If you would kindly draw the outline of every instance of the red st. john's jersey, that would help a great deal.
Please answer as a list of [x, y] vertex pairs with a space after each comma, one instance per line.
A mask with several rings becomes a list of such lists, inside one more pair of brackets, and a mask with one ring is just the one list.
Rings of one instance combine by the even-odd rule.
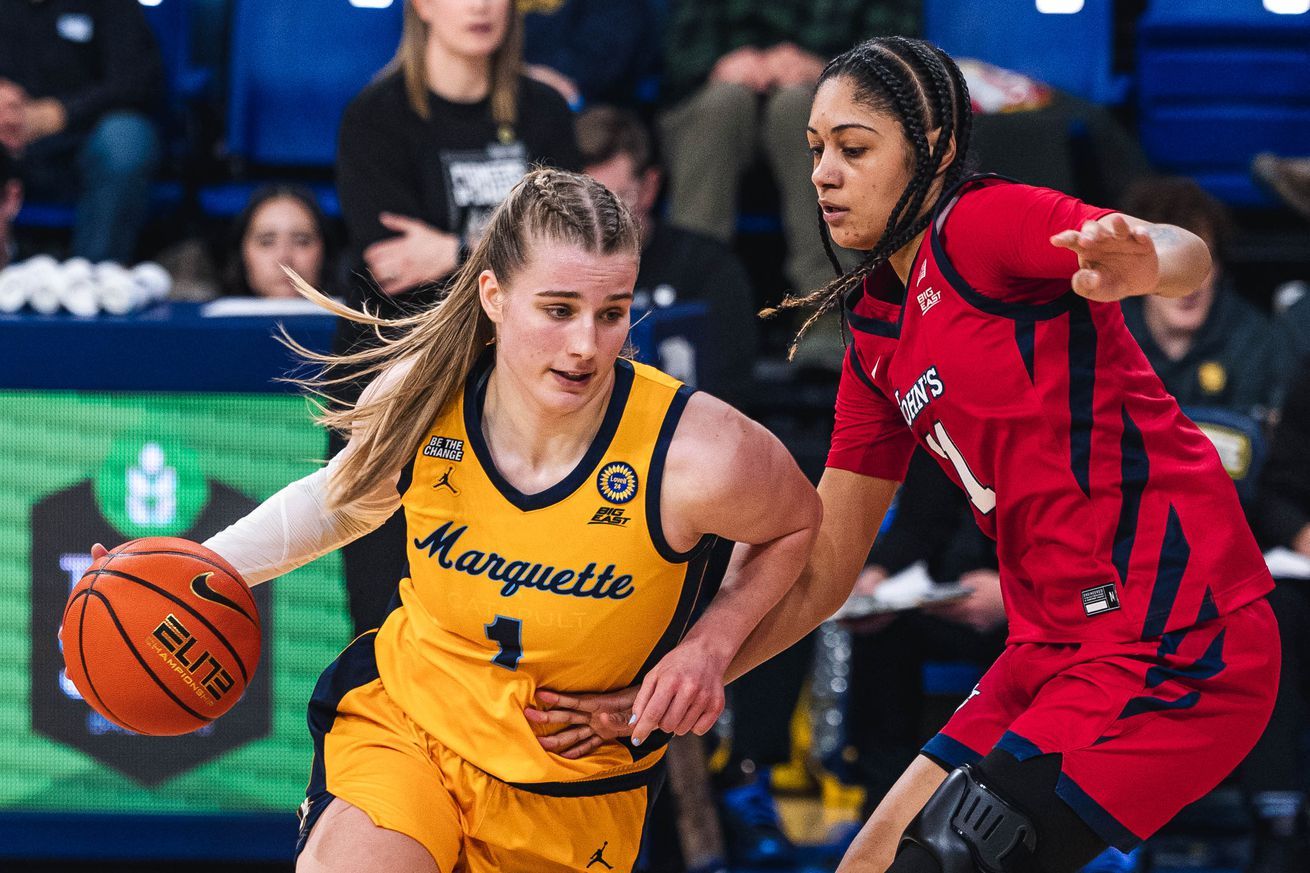
[[990, 177], [974, 177], [944, 198], [914, 260], [906, 290], [887, 264], [846, 302], [852, 337], [841, 378], [829, 466], [879, 478], [902, 480], [915, 442], [923, 445], [967, 495], [979, 527], [996, 542], [1011, 643], [1146, 640], [1234, 610], [1266, 593], [1273, 584], [1240, 508], [1235, 489], [1209, 440], [1181, 413], [1127, 330], [1118, 303], [1093, 303], [1071, 291], [1077, 256], [1048, 242], [1051, 235], [1111, 213], [1058, 193]]

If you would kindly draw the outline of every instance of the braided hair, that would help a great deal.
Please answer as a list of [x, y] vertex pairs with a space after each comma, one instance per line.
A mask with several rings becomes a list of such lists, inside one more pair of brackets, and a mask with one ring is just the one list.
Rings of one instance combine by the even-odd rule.
[[[967, 84], [958, 67], [944, 51], [924, 41], [898, 36], [869, 39], [829, 61], [817, 83], [844, 77], [853, 84], [855, 100], [877, 111], [892, 115], [899, 123], [913, 154], [913, 175], [892, 209], [881, 237], [856, 268], [845, 274], [834, 252], [832, 241], [820, 208], [818, 215], [821, 240], [837, 276], [822, 287], [804, 295], [788, 295], [779, 306], [761, 313], [767, 317], [785, 309], [812, 308], [789, 348], [793, 354], [798, 341], [820, 316], [841, 305], [841, 300], [928, 226], [935, 203], [926, 202], [944, 159], [954, 140], [955, 158], [945, 171], [941, 193], [950, 189], [970, 171], [967, 157], [972, 125], [972, 114]], [[937, 129], [936, 143], [930, 143], [928, 133]]]

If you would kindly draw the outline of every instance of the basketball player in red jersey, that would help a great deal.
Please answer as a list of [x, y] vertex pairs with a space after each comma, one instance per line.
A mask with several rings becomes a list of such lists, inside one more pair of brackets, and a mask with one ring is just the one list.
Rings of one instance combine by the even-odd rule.
[[[967, 173], [971, 105], [964, 80], [950, 57], [925, 42], [895, 37], [870, 40], [832, 60], [821, 77], [808, 128], [825, 244], [868, 252], [858, 268], [792, 305], [813, 305], [817, 314], [841, 305], [854, 338], [845, 356], [828, 467], [819, 487], [826, 514], [807, 572], [750, 637], [729, 671], [730, 678], [790, 644], [834, 612], [847, 596], [918, 441], [968, 495], [977, 523], [996, 540], [1011, 638], [1003, 655], [887, 795], [852, 845], [840, 870], [903, 873], [1059, 873], [1076, 870], [1110, 844], [1126, 852], [1223, 779], [1254, 745], [1270, 714], [1280, 669], [1277, 627], [1264, 596], [1273, 585], [1216, 452], [1164, 389], [1126, 329], [1117, 301], [1135, 295], [1180, 296], [1199, 286], [1211, 265], [1206, 245], [1187, 231], [1100, 209], [1053, 191]], [[622, 695], [562, 700], [552, 718], [580, 723], [568, 737], [582, 744], [612, 734]], [[638, 694], [636, 733], [648, 730]]]

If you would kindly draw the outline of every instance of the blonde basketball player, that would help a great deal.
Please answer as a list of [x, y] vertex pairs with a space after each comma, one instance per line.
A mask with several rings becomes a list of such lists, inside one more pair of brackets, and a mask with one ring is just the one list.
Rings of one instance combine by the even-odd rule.
[[[629, 213], [606, 188], [581, 175], [537, 169], [514, 188], [439, 306], [398, 322], [400, 332], [377, 348], [321, 361], [360, 367], [376, 376], [353, 410], [326, 412], [324, 423], [350, 431], [349, 446], [325, 468], [287, 487], [207, 543], [255, 585], [281, 574], [374, 529], [403, 504], [407, 520], [408, 571], [383, 626], [356, 639], [322, 675], [308, 708], [315, 753], [298, 848], [298, 871], [481, 871], [630, 870], [636, 859], [646, 813], [660, 782], [666, 736], [709, 729], [722, 708], [724, 672], [745, 637], [793, 583], [804, 564], [822, 515], [816, 493], [775, 437], [725, 404], [691, 390], [657, 370], [622, 359], [638, 262], [638, 232]], [[585, 757], [556, 755], [537, 741], [556, 726], [523, 720], [539, 686], [565, 690], [619, 689], [636, 682], [647, 688], [646, 717], [661, 730], [638, 742], [611, 743]], [[305, 286], [302, 291], [342, 316], [381, 326], [381, 322], [333, 303]]]

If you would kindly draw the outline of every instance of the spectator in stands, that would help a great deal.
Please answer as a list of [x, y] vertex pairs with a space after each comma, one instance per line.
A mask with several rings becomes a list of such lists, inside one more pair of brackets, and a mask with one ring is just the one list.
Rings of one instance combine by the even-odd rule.
[[327, 221], [313, 193], [299, 186], [272, 184], [258, 190], [234, 222], [223, 278], [223, 289], [225, 294], [277, 298], [299, 298], [298, 293], [282, 269], [283, 265], [291, 268], [313, 286], [331, 294], [331, 276], [329, 252], [329, 230]]
[[[643, 253], [635, 290], [639, 299], [654, 307], [676, 302], [703, 301], [710, 311], [705, 323], [715, 331], [695, 352], [695, 371], [678, 375], [719, 396], [732, 401], [750, 377], [759, 339], [752, 290], [745, 269], [727, 246], [707, 236], [673, 226], [655, 217], [654, 207], [662, 181], [647, 128], [633, 111], [600, 105], [579, 116], [575, 129], [586, 172], [611, 189], [632, 211], [642, 230]], [[661, 361], [662, 367], [676, 373], [676, 361]]]
[[113, 260], [130, 264], [148, 213], [150, 182], [160, 158], [159, 138], [149, 115], [164, 91], [162, 67], [154, 38], [137, 0], [0, 0], [0, 143], [22, 159], [28, 194], [31, 199], [77, 200], [72, 253], [94, 261]]
[[537, 0], [519, 5], [525, 12], [525, 73], [559, 90], [575, 110], [594, 104], [629, 105], [654, 98], [654, 93], [643, 93], [643, 87], [652, 83], [659, 64], [659, 37], [662, 21], [656, 0]]
[[809, 155], [803, 141], [813, 89], [828, 57], [848, 47], [853, 36], [917, 32], [919, 3], [905, 0], [870, 3], [865, 0], [773, 0], [767, 4], [745, 0], [674, 0], [666, 40], [663, 98], [669, 106], [660, 119], [670, 186], [670, 221], [728, 243], [734, 235], [740, 179], [762, 150], [781, 195], [782, 216], [787, 243], [786, 277], [795, 289], [815, 289], [832, 277], [832, 268], [815, 236], [816, 208]]
[[1304, 218], [1310, 219], [1310, 157], [1296, 157], [1286, 158], [1263, 152], [1253, 160], [1252, 170], [1255, 177], [1268, 186], [1289, 206]]
[[1192, 180], [1180, 177], [1149, 180], [1132, 186], [1123, 210], [1146, 221], [1172, 223], [1198, 234], [1212, 248], [1214, 268], [1204, 284], [1187, 297], [1168, 300], [1156, 297], [1127, 299], [1122, 304], [1125, 321], [1166, 388], [1185, 407], [1220, 407], [1262, 420], [1277, 403], [1280, 384], [1278, 361], [1271, 339], [1268, 320], [1238, 295], [1223, 267], [1223, 255], [1231, 223], [1226, 209]]
[[[1279, 690], [1270, 724], [1242, 767], [1243, 785], [1251, 801], [1256, 819], [1255, 862], [1249, 869], [1253, 873], [1288, 873], [1310, 869], [1310, 842], [1307, 838], [1307, 763], [1304, 750], [1305, 729], [1310, 720], [1310, 581], [1271, 563], [1277, 585], [1268, 597], [1278, 619], [1283, 657]], [[1310, 372], [1303, 369], [1290, 388], [1262, 475], [1252, 524], [1264, 547], [1290, 549], [1310, 565], [1310, 457], [1305, 450], [1310, 443]]]
[[12, 233], [12, 224], [22, 204], [23, 194], [22, 184], [18, 176], [17, 165], [6, 147], [0, 144], [0, 270], [16, 259], [17, 252]]
[[[467, 248], [478, 239], [491, 212], [534, 162], [580, 171], [571, 114], [563, 98], [553, 89], [520, 74], [522, 21], [511, 0], [405, 0], [404, 31], [394, 61], [348, 105], [339, 137], [337, 184], [347, 231], [350, 264], [362, 277], [347, 288], [349, 305], [389, 316], [434, 303], [441, 283], [458, 267]], [[343, 549], [352, 615], [358, 631], [378, 626], [402, 570], [404, 523], [399, 513], [381, 529]], [[371, 340], [370, 330], [341, 320], [334, 347], [339, 354]], [[342, 388], [341, 400], [352, 402], [361, 386]]]

